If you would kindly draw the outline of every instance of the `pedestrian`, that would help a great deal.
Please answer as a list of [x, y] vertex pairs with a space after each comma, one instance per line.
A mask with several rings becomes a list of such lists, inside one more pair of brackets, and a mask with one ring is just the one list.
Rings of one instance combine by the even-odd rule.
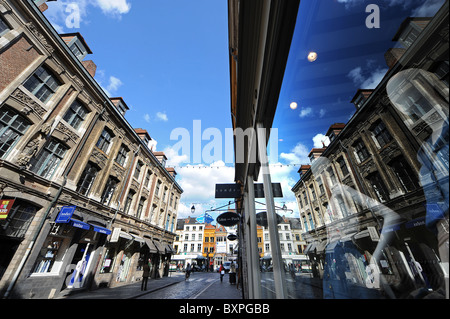
[[191, 270], [191, 265], [189, 262], [186, 267], [185, 273], [186, 272], [185, 276], [185, 280], [187, 280], [189, 278]]
[[234, 262], [232, 260], [230, 267], [230, 271], [229, 278], [230, 284], [235, 284], [236, 282], [236, 266]]
[[143, 291], [147, 290], [147, 288], [148, 278], [150, 273], [150, 269], [148, 261], [145, 264], [144, 262], [143, 269], [142, 280], [141, 287], [141, 291]]
[[223, 265], [221, 261], [220, 269], [219, 267], [220, 277], [220, 281], [223, 282], [223, 277], [225, 273], [225, 270]]

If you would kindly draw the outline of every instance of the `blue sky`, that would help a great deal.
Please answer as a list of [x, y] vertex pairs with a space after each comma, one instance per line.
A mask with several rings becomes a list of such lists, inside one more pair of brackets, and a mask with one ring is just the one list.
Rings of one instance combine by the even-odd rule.
[[[94, 53], [85, 59], [92, 59], [97, 65], [96, 80], [111, 97], [122, 96], [130, 108], [126, 115], [127, 120], [134, 128], [145, 128], [157, 143], [156, 150], [166, 152], [172, 165], [177, 165], [178, 182], [184, 190], [179, 211], [179, 217], [187, 217], [194, 202], [197, 216], [207, 209], [223, 205], [227, 201], [214, 199], [215, 183], [233, 183], [234, 171], [232, 163], [225, 163], [225, 153], [231, 149], [223, 150], [223, 159], [215, 162], [194, 163], [192, 150], [193, 126], [194, 120], [201, 120], [201, 133], [210, 127], [221, 133], [220, 143], [225, 146], [225, 128], [231, 128], [228, 48], [227, 0], [77, 0], [60, 0], [48, 3], [49, 7], [45, 14], [59, 33], [80, 32]], [[329, 126], [337, 122], [347, 122], [355, 110], [350, 101], [358, 88], [374, 88], [387, 70], [383, 53], [395, 44], [391, 40], [401, 22], [408, 16], [434, 14], [444, 0], [387, 0], [375, 1], [353, 0], [302, 0], [284, 81], [273, 126], [278, 129], [278, 160], [272, 163], [273, 182], [282, 182], [285, 197], [277, 200], [276, 205], [282, 206], [284, 202], [294, 213], [288, 216], [298, 216], [297, 204], [290, 189], [298, 180], [297, 167], [291, 164], [308, 164], [308, 152], [314, 147], [319, 147]], [[186, 129], [191, 135], [191, 151], [189, 157], [173, 149], [178, 140], [170, 140], [171, 133], [178, 128]], [[379, 4], [381, 14], [381, 29], [369, 29], [365, 26], [366, 6], [370, 3]], [[79, 12], [79, 25], [66, 23], [75, 2]], [[305, 59], [309, 51], [317, 51], [318, 59], [312, 64]], [[294, 111], [288, 107], [293, 100], [299, 104]], [[204, 140], [202, 148], [210, 141]]]

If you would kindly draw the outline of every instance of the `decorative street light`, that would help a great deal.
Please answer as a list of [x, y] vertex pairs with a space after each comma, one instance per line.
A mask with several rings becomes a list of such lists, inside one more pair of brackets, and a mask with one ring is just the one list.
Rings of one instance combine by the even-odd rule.
[[195, 211], [195, 207], [193, 204], [191, 208], [191, 212], [193, 215]]

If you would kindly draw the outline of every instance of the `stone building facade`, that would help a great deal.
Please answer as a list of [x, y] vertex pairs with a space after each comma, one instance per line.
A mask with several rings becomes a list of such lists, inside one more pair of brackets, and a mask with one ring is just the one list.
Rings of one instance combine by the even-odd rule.
[[99, 286], [116, 286], [140, 279], [143, 262], [151, 262], [153, 278], [167, 275], [175, 232], [178, 204], [183, 191], [175, 179], [175, 169], [165, 167], [164, 154], [154, 153], [149, 146], [151, 138], [146, 130], [132, 128], [124, 117], [128, 108], [123, 98], [110, 98], [94, 79], [96, 67], [94, 62], [83, 60], [91, 51], [80, 33], [58, 34], [41, 13], [48, 5], [43, 1], [22, 0], [18, 1], [0, 0], [0, 200], [11, 204], [0, 220], [0, 289], [2, 296], [16, 298], [52, 298], [81, 289], [93, 289]]

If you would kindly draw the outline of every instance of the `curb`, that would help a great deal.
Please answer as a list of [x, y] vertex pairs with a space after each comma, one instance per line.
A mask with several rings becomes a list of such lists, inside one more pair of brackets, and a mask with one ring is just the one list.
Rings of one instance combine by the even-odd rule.
[[158, 287], [150, 290], [145, 291], [133, 296], [125, 298], [123, 299], [134, 299], [145, 295], [151, 293], [168, 287], [179, 283], [183, 281], [181, 279], [180, 281], [176, 281], [163, 286]]

